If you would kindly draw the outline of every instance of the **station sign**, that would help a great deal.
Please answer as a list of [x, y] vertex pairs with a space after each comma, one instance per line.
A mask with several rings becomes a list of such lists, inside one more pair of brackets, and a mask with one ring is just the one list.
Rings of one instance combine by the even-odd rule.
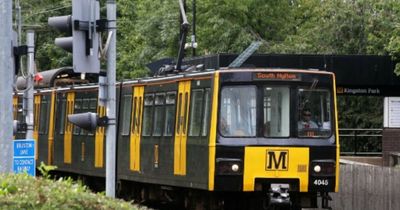
[[35, 176], [36, 172], [35, 149], [35, 140], [31, 139], [20, 139], [12, 141], [14, 142], [13, 168], [13, 172], [16, 173], [27, 173], [28, 175]]

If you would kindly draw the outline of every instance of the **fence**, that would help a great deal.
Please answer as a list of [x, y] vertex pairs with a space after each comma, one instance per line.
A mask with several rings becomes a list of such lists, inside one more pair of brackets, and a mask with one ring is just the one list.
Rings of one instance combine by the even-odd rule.
[[382, 155], [382, 129], [365, 129], [359, 128], [355, 129], [353, 128], [347, 129], [339, 129], [339, 135], [341, 147], [341, 155]]
[[351, 164], [349, 165], [340, 165], [340, 175], [339, 192], [332, 194], [333, 201], [331, 203], [333, 209], [338, 210], [400, 210], [400, 168], [378, 167], [380, 166], [362, 165]]

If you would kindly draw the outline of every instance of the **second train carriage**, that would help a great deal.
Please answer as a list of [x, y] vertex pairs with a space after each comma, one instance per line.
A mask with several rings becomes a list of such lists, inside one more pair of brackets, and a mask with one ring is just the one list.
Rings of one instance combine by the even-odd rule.
[[[246, 69], [227, 69], [197, 72], [191, 72], [124, 82], [118, 85], [118, 121], [117, 178], [123, 193], [135, 192], [145, 199], [161, 189], [182, 200], [186, 198], [177, 192], [195, 189], [191, 194], [197, 194], [206, 197], [210, 195], [219, 196], [209, 200], [226, 200], [233, 197], [239, 200], [245, 195], [269, 203], [288, 200], [293, 207], [308, 206], [316, 206], [316, 196], [323, 196], [323, 200], [327, 202], [329, 192], [338, 191], [339, 147], [337, 128], [334, 74], [328, 72], [304, 70], [248, 68]], [[104, 157], [105, 145], [104, 128], [97, 128], [95, 133], [87, 132], [67, 122], [66, 118], [68, 114], [90, 111], [105, 115], [104, 107], [97, 106], [97, 96], [98, 86], [86, 86], [50, 89], [38, 91], [35, 96], [35, 131], [39, 144], [37, 161], [57, 165], [59, 171], [94, 177], [104, 177]], [[307, 110], [315, 125], [303, 127], [302, 115]], [[139, 191], [132, 191], [131, 187], [139, 188]]]

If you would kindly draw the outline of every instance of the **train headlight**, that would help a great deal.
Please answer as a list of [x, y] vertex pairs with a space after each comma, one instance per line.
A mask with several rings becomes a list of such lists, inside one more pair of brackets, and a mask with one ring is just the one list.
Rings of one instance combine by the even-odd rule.
[[233, 164], [231, 168], [233, 172], [235, 172], [239, 171], [239, 165], [237, 164]]
[[243, 163], [241, 159], [229, 158], [217, 158], [216, 161], [216, 174], [219, 175], [241, 175], [242, 173]]
[[311, 168], [313, 169], [312, 174], [312, 175], [317, 176], [335, 176], [336, 172], [336, 162], [333, 160], [314, 160], [313, 162], [312, 160]]
[[321, 167], [319, 165], [315, 165], [314, 167], [314, 171], [317, 173], [319, 173], [321, 171]]

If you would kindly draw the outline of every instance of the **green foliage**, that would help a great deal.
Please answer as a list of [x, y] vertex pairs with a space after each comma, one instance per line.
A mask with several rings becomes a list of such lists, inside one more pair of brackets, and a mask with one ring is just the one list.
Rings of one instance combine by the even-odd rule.
[[[262, 0], [197, 0], [197, 29], [198, 55], [221, 53], [241, 53], [253, 40], [262, 40], [264, 45], [259, 48], [258, 53], [292, 53], [333, 54], [368, 54], [391, 55], [395, 61], [400, 61], [400, 1], [386, 0], [300, 0], [283, 1], [273, 0], [268, 1]], [[141, 77], [150, 74], [144, 65], [158, 59], [167, 57], [176, 58], [178, 53], [179, 30], [180, 24], [179, 20], [180, 14], [177, 0], [117, 0], [117, 73], [118, 79], [125, 79]], [[41, 25], [36, 37], [37, 49], [36, 56], [39, 70], [55, 68], [71, 64], [71, 56], [54, 46], [53, 42], [55, 37], [62, 36], [58, 32], [51, 30], [47, 25], [47, 17], [52, 16], [69, 14], [71, 10], [71, 0], [22, 0], [22, 12], [25, 24], [37, 24]], [[367, 99], [373, 102], [369, 111], [362, 109], [363, 99], [341, 99], [339, 105], [341, 113], [340, 127], [381, 127], [382, 122], [380, 113], [368, 118], [360, 113], [378, 113], [374, 110], [381, 110], [380, 99]], [[191, 5], [193, 0], [187, 0], [187, 13], [190, 24], [192, 22]], [[102, 14], [105, 18], [105, 0], [101, 0]], [[400, 65], [396, 65], [396, 73], [400, 75]], [[190, 35], [186, 40], [190, 42]]]
[[[241, 0], [197, 0], [197, 29], [198, 55], [221, 53], [241, 53], [253, 40], [261, 40], [265, 43], [257, 52], [262, 53], [292, 53], [369, 54], [390, 55], [398, 62], [400, 53], [399, 29], [400, 21], [400, 1], [386, 0], [297, 0], [287, 1]], [[117, 73], [118, 79], [141, 77], [148, 74], [146, 64], [155, 60], [166, 57], [176, 58], [178, 53], [179, 29], [180, 25], [179, 20], [180, 13], [177, 0], [118, 0], [117, 5], [118, 16], [117, 27]], [[29, 0], [21, 0], [22, 7], [23, 21], [27, 25], [37, 24], [41, 25], [36, 36], [37, 50], [36, 55], [37, 65], [40, 70], [55, 68], [71, 64], [71, 55], [54, 46], [54, 38], [62, 35], [47, 26], [47, 18], [51, 16], [70, 14], [71, 10], [71, 0], [43, 0], [39, 1]], [[192, 22], [191, 5], [193, 0], [187, 0], [187, 13], [190, 24]], [[105, 18], [105, 1], [101, 0], [102, 14]], [[395, 70], [400, 73], [400, 65]], [[186, 41], [190, 42], [190, 35]]]
[[0, 185], [0, 196], [6, 195], [10, 193], [12, 194], [17, 192], [17, 187], [15, 185], [11, 184], [6, 181], [2, 181]]
[[10, 175], [0, 174], [0, 203], [1, 209], [41, 209], [45, 210], [56, 209], [103, 209], [140, 209], [127, 202], [120, 200], [110, 198], [103, 195], [91, 193], [86, 187], [69, 179], [61, 179], [54, 181], [44, 178], [37, 178], [29, 176], [25, 174]]
[[338, 99], [338, 112], [340, 113], [339, 122], [339, 128], [378, 128], [382, 127], [383, 117], [383, 97], [368, 96], [370, 97], [362, 96], [339, 96]]
[[[48, 17], [65, 15], [71, 13], [71, 4], [70, 0], [43, 0], [39, 1], [27, 0], [20, 0], [22, 11], [22, 19], [23, 25], [27, 25], [28, 28], [33, 26], [36, 32], [35, 37], [36, 53], [35, 55], [37, 68], [40, 70], [46, 70], [59, 67], [72, 65], [72, 56], [66, 53], [61, 49], [54, 45], [54, 38], [58, 37], [65, 36], [47, 26], [47, 21]], [[26, 42], [23, 35], [22, 39], [22, 43]]]
[[[339, 124], [339, 128], [382, 128], [383, 118], [383, 97], [369, 96], [370, 97], [362, 96], [339, 96], [338, 99]], [[382, 148], [381, 142], [379, 138], [370, 134], [380, 134], [375, 131], [362, 131], [358, 134], [369, 134], [372, 136], [357, 137], [357, 151], [372, 152], [380, 152]], [[342, 136], [341, 140], [341, 150], [347, 152], [354, 151], [355, 144], [353, 136]], [[343, 133], [354, 135], [354, 131], [350, 133], [344, 131]]]
[[50, 178], [50, 171], [57, 169], [57, 166], [47, 165], [43, 162], [41, 162], [39, 167], [36, 168], [41, 172], [41, 175], [46, 178]]

